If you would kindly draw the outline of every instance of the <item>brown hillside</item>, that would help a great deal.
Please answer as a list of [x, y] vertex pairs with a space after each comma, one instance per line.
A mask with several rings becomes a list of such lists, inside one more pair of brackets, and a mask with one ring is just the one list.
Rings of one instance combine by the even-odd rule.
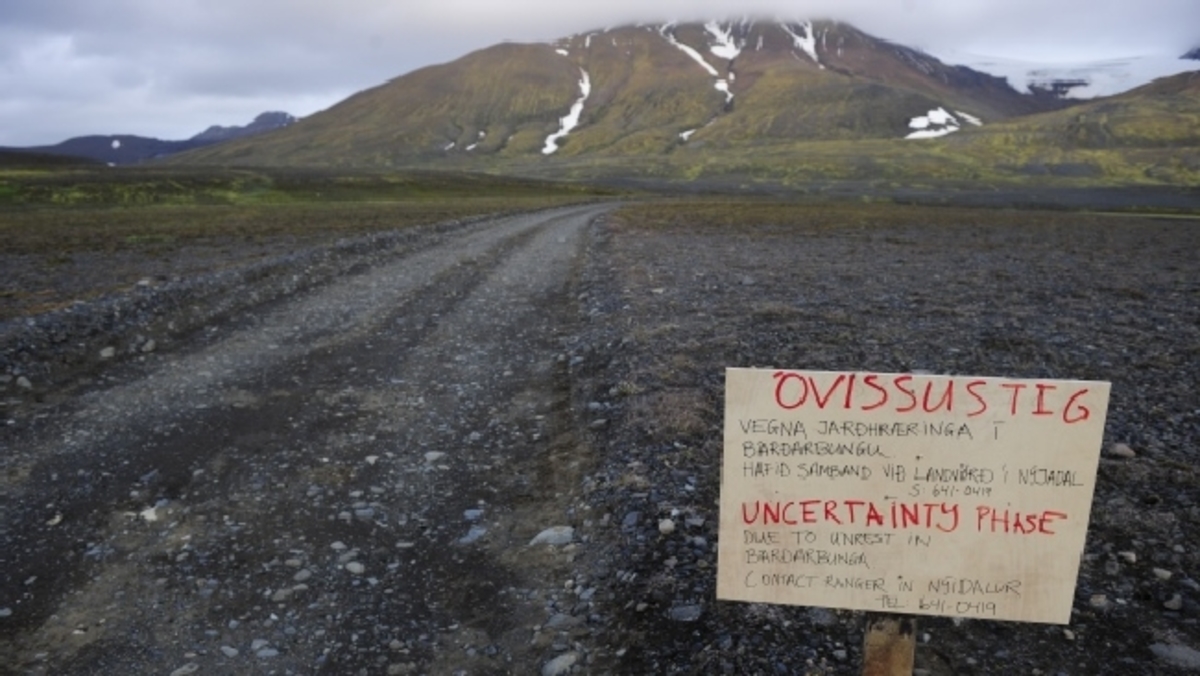
[[[630, 26], [572, 36], [551, 44], [501, 45], [478, 51], [451, 63], [421, 69], [365, 91], [276, 133], [185, 154], [176, 161], [219, 164], [397, 166], [439, 163], [460, 168], [497, 169], [512, 161], [526, 163], [576, 157], [651, 157], [691, 151], [803, 142], [904, 138], [910, 119], [937, 108], [966, 112], [989, 123], [1032, 110], [1044, 110], [1048, 104], [1010, 89], [1001, 80], [963, 68], [949, 67], [919, 52], [878, 40], [847, 25], [833, 22], [789, 23], [744, 21], [708, 24]], [[585, 76], [591, 87], [575, 128], [558, 141], [554, 158], [545, 158], [546, 141], [582, 95]]]

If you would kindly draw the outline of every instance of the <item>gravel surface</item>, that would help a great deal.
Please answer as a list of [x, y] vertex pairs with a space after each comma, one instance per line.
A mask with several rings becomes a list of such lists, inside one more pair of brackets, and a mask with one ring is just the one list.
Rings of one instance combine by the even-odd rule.
[[[917, 667], [922, 674], [1173, 674], [1200, 671], [1200, 508], [1196, 469], [1200, 414], [1194, 390], [1200, 379], [1200, 232], [1192, 222], [1032, 213], [1025, 224], [995, 223], [987, 211], [962, 211], [958, 228], [920, 208], [864, 226], [814, 227], [748, 223], [718, 228], [685, 222], [652, 228], [606, 207], [586, 207], [430, 229], [349, 256], [303, 289], [279, 286], [289, 275], [244, 276], [178, 306], [148, 297], [141, 310], [98, 323], [113, 304], [133, 303], [150, 289], [71, 310], [82, 318], [58, 325], [62, 314], [4, 328], [0, 449], [0, 674], [790, 673], [858, 674], [863, 614], [828, 609], [720, 602], [714, 600], [723, 373], [726, 365], [1110, 380], [1113, 390], [1089, 535], [1069, 626], [920, 618]], [[164, 329], [182, 316], [198, 317], [189, 331]], [[70, 366], [78, 349], [88, 368]]]
[[1069, 627], [921, 617], [917, 666], [921, 674], [1169, 674], [1200, 670], [1200, 493], [1196, 468], [1200, 455], [1200, 272], [1196, 267], [1200, 233], [1194, 222], [1034, 213], [993, 223], [989, 212], [911, 209], [864, 226], [829, 227], [830, 218], [814, 218], [812, 227], [762, 223], [702, 228], [680, 217], [672, 226], [644, 227], [635, 219], [619, 218], [597, 230], [586, 273], [589, 317], [584, 339], [593, 349], [583, 367], [587, 396], [605, 408], [609, 433], [595, 443], [601, 464], [586, 482], [587, 502], [608, 515], [606, 532], [588, 552], [593, 566], [610, 573], [595, 599], [612, 613], [606, 640], [624, 650], [622, 673], [860, 673], [862, 613], [714, 601], [724, 367], [733, 365], [823, 370], [854, 370], [1110, 380], [1113, 388], [1090, 529]]
[[[0, 671], [49, 674], [280, 673], [439, 673], [495, 671], [542, 661], [553, 636], [531, 640], [530, 631], [554, 619], [575, 546], [564, 496], [577, 482], [581, 461], [568, 404], [573, 282], [585, 226], [605, 208], [583, 207], [486, 222], [428, 236], [389, 260], [267, 307], [234, 315], [174, 349], [126, 355], [80, 395], [59, 404], [41, 402], [9, 374], [10, 420], [3, 436], [0, 550]], [[545, 528], [558, 528], [547, 544], [530, 544]], [[565, 632], [579, 623], [570, 617], [555, 624]]]

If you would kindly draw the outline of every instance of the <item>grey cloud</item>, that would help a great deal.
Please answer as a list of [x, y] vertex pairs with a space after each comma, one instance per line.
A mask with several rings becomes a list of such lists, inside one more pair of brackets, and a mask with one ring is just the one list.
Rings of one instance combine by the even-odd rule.
[[1154, 51], [1177, 55], [1200, 43], [1200, 2], [1190, 0], [778, 0], [751, 4], [729, 0], [668, 0], [648, 6], [645, 0], [611, 0], [577, 5], [543, 0], [511, 0], [501, 3], [468, 0], [212, 0], [180, 3], [157, 0], [40, 0], [36, 2], [0, 2], [0, 126], [0, 146], [52, 142], [77, 134], [124, 131], [184, 138], [211, 124], [242, 124], [266, 107], [306, 115], [350, 94], [428, 64], [443, 62], [502, 40], [548, 40], [577, 32], [638, 21], [689, 20], [750, 15], [839, 18], [879, 36], [932, 51], [954, 49], [1014, 57], [1123, 56]]

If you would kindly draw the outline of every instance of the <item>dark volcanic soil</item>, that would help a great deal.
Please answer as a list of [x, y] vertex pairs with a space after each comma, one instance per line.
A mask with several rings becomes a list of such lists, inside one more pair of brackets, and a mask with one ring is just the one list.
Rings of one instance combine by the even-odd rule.
[[[798, 205], [813, 215], [788, 226], [751, 220], [718, 228], [682, 219], [651, 227], [636, 214], [589, 207], [424, 231], [382, 244], [309, 286], [292, 288], [287, 263], [176, 308], [151, 307], [106, 323], [37, 321], [5, 332], [0, 439], [0, 674], [786, 673], [856, 674], [861, 660], [862, 614], [714, 600], [723, 371], [729, 365], [1110, 380], [1113, 385], [1105, 442], [1129, 444], [1135, 457], [1103, 457], [1070, 626], [920, 619], [917, 668], [928, 674], [1177, 674], [1200, 669], [1200, 492], [1197, 488], [1200, 418], [1195, 389], [1200, 380], [1200, 231], [1192, 221], [1057, 214], [897, 208], [865, 221]], [[86, 360], [55, 357], [84, 343]], [[546, 530], [562, 544], [529, 544]], [[44, 328], [66, 334], [54, 341], [33, 335]]]
[[[1105, 440], [1132, 446], [1136, 458], [1103, 457], [1070, 626], [921, 618], [917, 667], [933, 674], [1170, 674], [1200, 668], [1200, 493], [1196, 467], [1200, 459], [1200, 273], [1195, 265], [1200, 238], [1195, 222], [985, 210], [882, 209], [870, 218], [851, 208], [830, 207], [774, 225], [748, 213], [744, 225], [701, 227], [681, 216], [650, 227], [630, 216], [599, 229], [591, 269], [594, 344], [611, 346], [595, 357], [594, 396], [620, 406], [609, 433], [594, 450], [601, 462], [587, 501], [605, 506], [615, 519], [606, 550], [588, 550], [618, 573], [606, 594], [627, 650], [621, 668], [630, 673], [859, 673], [863, 619], [858, 613], [714, 602], [714, 573], [724, 366], [728, 365], [896, 373], [915, 371], [1112, 381]], [[664, 538], [656, 526], [661, 518], [672, 518], [679, 527]]]

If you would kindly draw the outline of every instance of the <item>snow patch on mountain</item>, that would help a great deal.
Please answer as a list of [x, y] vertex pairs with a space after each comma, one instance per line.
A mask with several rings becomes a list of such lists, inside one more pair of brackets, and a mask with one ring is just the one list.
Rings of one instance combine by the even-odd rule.
[[546, 138], [542, 154], [547, 155], [552, 154], [558, 150], [558, 141], [567, 136], [573, 129], [577, 127], [586, 101], [590, 95], [591, 87], [590, 77], [586, 70], [580, 69], [581, 79], [579, 83], [581, 94], [580, 98], [573, 104], [568, 114], [560, 119], [560, 129]]
[[955, 114], [966, 121], [970, 124], [976, 126], [982, 126], [983, 123], [981, 119], [965, 112], [956, 110]]
[[713, 87], [725, 95], [726, 103], [728, 103], [732, 101], [734, 97], [733, 93], [730, 91], [728, 82], [724, 79], [718, 79]]
[[[719, 71], [706, 61], [703, 56], [695, 49], [677, 40], [671, 30], [672, 24], [665, 24], [659, 28], [659, 34], [669, 43], [682, 51], [702, 66], [709, 74], [715, 78], [714, 88], [723, 93], [727, 104], [734, 100], [734, 95], [730, 89], [729, 82], [733, 77], [733, 73], [729, 73], [729, 80], [721, 78]], [[717, 48], [712, 48], [715, 54]]]
[[555, 50], [557, 54], [558, 54], [565, 57], [570, 55], [568, 50], [559, 48]]
[[1041, 63], [952, 51], [946, 51], [932, 54], [948, 65], [963, 65], [978, 71], [1005, 78], [1014, 89], [1022, 93], [1049, 92], [1061, 98], [1086, 99], [1118, 94], [1149, 83], [1159, 78], [1200, 69], [1195, 61], [1168, 56], [1144, 56], [1076, 63]]
[[672, 45], [686, 54], [704, 68], [711, 76], [719, 78], [720, 75], [716, 68], [709, 64], [700, 53], [693, 48], [680, 42], [675, 38], [674, 34], [670, 32], [671, 24], [664, 24], [659, 31], [660, 35]]
[[911, 118], [908, 127], [915, 130], [904, 138], [908, 139], [924, 139], [940, 137], [959, 131], [961, 126], [957, 118], [942, 107], [929, 111], [924, 115]]
[[786, 23], [781, 23], [780, 26], [792, 39], [795, 47], [803, 51], [819, 66], [824, 70], [824, 65], [820, 63], [816, 50], [816, 40], [811, 21], [805, 21], [796, 25], [803, 29], [804, 36], [799, 35], [792, 26]]
[[741, 47], [733, 36], [731, 30], [727, 29], [714, 21], [708, 21], [704, 26], [707, 32], [714, 37], [715, 44], [710, 45], [710, 50], [714, 55], [727, 60], [733, 60], [741, 53]]
[[691, 136], [698, 130], [694, 129], [690, 129], [679, 133], [679, 138], [684, 142], [688, 141]]

